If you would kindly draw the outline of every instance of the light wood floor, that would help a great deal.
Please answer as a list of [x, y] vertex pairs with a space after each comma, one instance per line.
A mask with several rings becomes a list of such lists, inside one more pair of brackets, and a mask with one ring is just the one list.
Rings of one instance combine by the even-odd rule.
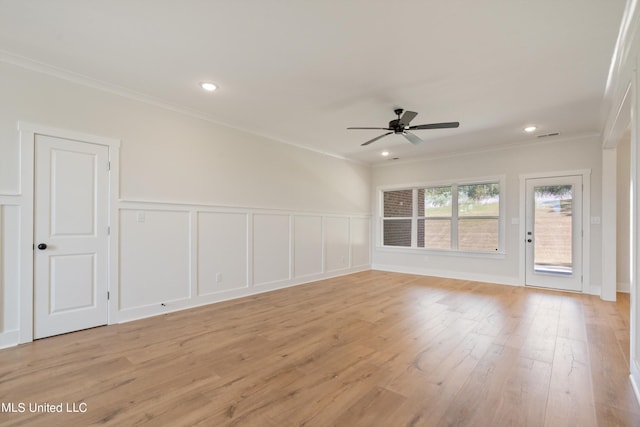
[[56, 426], [61, 425], [260, 426], [639, 426], [640, 410], [629, 382], [629, 296], [619, 293], [617, 303], [604, 303], [598, 297], [471, 282], [371, 271], [115, 326], [104, 327], [51, 338], [0, 351], [0, 402], [23, 403], [86, 404], [86, 413], [28, 413], [0, 413], [0, 425]]

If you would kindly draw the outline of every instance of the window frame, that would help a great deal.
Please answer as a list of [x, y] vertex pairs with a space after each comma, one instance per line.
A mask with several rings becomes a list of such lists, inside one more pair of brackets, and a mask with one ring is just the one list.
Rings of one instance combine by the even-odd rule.
[[[378, 209], [376, 213], [378, 225], [378, 238], [376, 242], [377, 249], [396, 252], [419, 253], [428, 253], [457, 256], [504, 257], [505, 253], [506, 209], [506, 177], [502, 175], [467, 179], [459, 179], [402, 185], [381, 186], [377, 188], [378, 200]], [[418, 221], [429, 220], [425, 211], [423, 216], [418, 216], [418, 191], [422, 189], [434, 188], [436, 187], [451, 187], [452, 199], [450, 243], [451, 249], [418, 247]], [[384, 193], [390, 191], [398, 191], [402, 190], [413, 190], [413, 217], [402, 217], [402, 219], [411, 219], [411, 246], [396, 246], [384, 245], [384, 228], [385, 220], [400, 219], [396, 217], [384, 217]], [[498, 216], [460, 216], [458, 210], [458, 187], [468, 185], [480, 185], [483, 184], [499, 184], [499, 201]], [[469, 250], [459, 250], [458, 245], [459, 236], [458, 232], [460, 219], [498, 219], [498, 247], [496, 251]], [[435, 221], [445, 219], [443, 218], [431, 218]]]

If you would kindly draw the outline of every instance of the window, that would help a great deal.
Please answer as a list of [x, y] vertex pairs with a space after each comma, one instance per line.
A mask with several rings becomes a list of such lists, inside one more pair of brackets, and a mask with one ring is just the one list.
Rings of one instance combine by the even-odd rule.
[[411, 247], [411, 227], [413, 212], [413, 190], [399, 190], [397, 191], [388, 191], [384, 192], [384, 230], [383, 241], [385, 246], [398, 246]]
[[382, 198], [382, 237], [383, 246], [396, 247], [419, 248], [438, 250], [474, 252], [498, 252], [501, 248], [500, 179], [485, 182], [467, 183], [419, 187], [408, 189], [382, 191]]

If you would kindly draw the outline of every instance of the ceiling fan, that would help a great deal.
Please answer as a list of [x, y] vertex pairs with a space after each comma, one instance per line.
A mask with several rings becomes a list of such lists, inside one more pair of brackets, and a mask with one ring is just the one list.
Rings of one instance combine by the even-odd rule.
[[400, 134], [413, 144], [418, 144], [424, 141], [409, 130], [437, 129], [450, 128], [455, 128], [459, 127], [459, 122], [451, 122], [427, 124], [410, 126], [408, 126], [418, 113], [411, 111], [405, 111], [400, 108], [394, 110], [395, 114], [398, 116], [397, 119], [390, 121], [388, 127], [349, 127], [348, 130], [356, 129], [379, 130], [388, 130], [389, 132], [372, 139], [360, 145], [362, 146], [366, 146], [390, 134]]

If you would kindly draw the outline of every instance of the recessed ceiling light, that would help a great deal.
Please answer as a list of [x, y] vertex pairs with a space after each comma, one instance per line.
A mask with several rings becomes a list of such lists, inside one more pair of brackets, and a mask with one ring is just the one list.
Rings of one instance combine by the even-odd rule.
[[211, 92], [215, 91], [217, 88], [218, 87], [214, 84], [209, 82], [202, 82], [201, 84], [200, 82], [200, 87], [205, 90]]
[[387, 150], [383, 151], [382, 150], [381, 155], [386, 157], [387, 156], [390, 154], [389, 151], [385, 151]]
[[524, 131], [528, 133], [530, 133], [534, 132], [537, 128], [537, 127], [532, 125], [524, 128]]

